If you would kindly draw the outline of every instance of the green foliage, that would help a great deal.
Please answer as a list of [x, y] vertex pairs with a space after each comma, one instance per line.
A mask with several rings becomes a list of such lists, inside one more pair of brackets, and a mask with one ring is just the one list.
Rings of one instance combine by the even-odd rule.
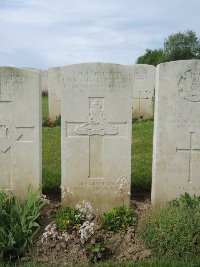
[[167, 258], [172, 259], [177, 259], [192, 258], [199, 257], [200, 253], [200, 219], [199, 198], [196, 197], [192, 198], [187, 194], [184, 196], [182, 196], [178, 199], [172, 202], [164, 208], [154, 211], [147, 216], [142, 223], [139, 230], [139, 234], [145, 242], [153, 251], [155, 256]]
[[85, 220], [84, 216], [78, 209], [70, 207], [65, 207], [67, 208], [62, 208], [58, 210], [57, 215], [56, 213], [55, 223], [59, 230], [69, 230], [75, 228], [76, 228], [82, 224]]
[[192, 198], [188, 193], [185, 193], [185, 195], [181, 195], [178, 199], [175, 199], [169, 202], [170, 206], [185, 208], [198, 209], [200, 212], [200, 196], [198, 197], [194, 195]]
[[183, 60], [192, 59], [200, 59], [200, 41], [195, 32], [190, 30], [183, 32], [184, 33], [179, 32], [175, 34], [172, 34], [165, 40], [164, 45], [164, 49], [165, 61]]
[[61, 116], [57, 116], [55, 120], [54, 121], [52, 120], [48, 117], [43, 117], [43, 121], [42, 124], [43, 127], [52, 127], [61, 126]]
[[104, 212], [101, 218], [101, 224], [102, 228], [110, 231], [117, 232], [125, 230], [127, 230], [128, 227], [132, 225], [136, 222], [136, 218], [134, 214], [130, 208], [126, 206], [119, 206], [121, 207], [116, 207]]
[[136, 64], [147, 64], [156, 66], [157, 65], [161, 63], [162, 61], [163, 63], [164, 57], [163, 50], [161, 49], [157, 49], [153, 50], [149, 49], [146, 49], [146, 51], [144, 55], [137, 58], [139, 59], [136, 60]]
[[193, 31], [189, 30], [185, 32], [180, 32], [173, 34], [170, 35], [165, 39], [164, 44], [164, 48], [152, 50], [147, 48], [145, 54], [139, 57], [136, 61], [137, 64], [147, 64], [156, 66], [156, 65], [161, 63], [163, 62], [180, 60], [195, 59], [200, 59], [200, 40], [196, 33]]
[[97, 242], [93, 244], [91, 243], [87, 243], [86, 246], [87, 252], [89, 253], [89, 257], [91, 262], [96, 262], [101, 260], [101, 262], [104, 258], [107, 251], [109, 254], [109, 242], [110, 241], [106, 240], [103, 242]]
[[61, 116], [57, 116], [53, 123], [54, 128], [56, 126], [61, 126]]
[[6, 194], [4, 191], [0, 191], [0, 261], [9, 260], [13, 260], [22, 256], [25, 252], [29, 250], [32, 245], [33, 240], [35, 236], [39, 229], [39, 225], [36, 221], [40, 213], [40, 210], [45, 203], [45, 202], [41, 203], [38, 198], [39, 196], [39, 192], [34, 193], [29, 186], [27, 195], [23, 204], [20, 203], [18, 198], [14, 195], [10, 193]]

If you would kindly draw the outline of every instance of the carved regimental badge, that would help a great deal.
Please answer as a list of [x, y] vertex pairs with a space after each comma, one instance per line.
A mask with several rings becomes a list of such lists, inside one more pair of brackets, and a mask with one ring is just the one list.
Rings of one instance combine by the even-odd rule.
[[13, 120], [12, 122], [7, 118], [3, 116], [0, 116], [0, 152], [4, 153], [11, 148], [11, 146], [15, 144], [18, 139], [22, 136], [22, 133], [19, 132], [14, 125]]
[[90, 103], [89, 118], [88, 122], [84, 124], [80, 125], [77, 125], [74, 131], [76, 133], [80, 135], [106, 135], [117, 135], [118, 133], [118, 128], [112, 124], [107, 123], [105, 116], [103, 112], [104, 110], [103, 105], [103, 101], [102, 99], [94, 98], [95, 99], [91, 99]]
[[178, 83], [179, 89], [179, 94], [186, 100], [192, 102], [199, 102], [200, 100], [200, 69], [192, 69], [187, 71], [181, 76], [181, 77]]

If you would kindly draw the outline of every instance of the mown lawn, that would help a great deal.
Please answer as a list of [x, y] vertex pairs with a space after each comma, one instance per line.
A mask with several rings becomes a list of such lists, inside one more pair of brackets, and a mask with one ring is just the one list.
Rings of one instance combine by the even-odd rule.
[[60, 188], [61, 178], [61, 128], [59, 127], [55, 127], [51, 128], [47, 127], [43, 127], [42, 132], [43, 137], [42, 146], [42, 171], [43, 185], [43, 189], [58, 189]]
[[145, 121], [137, 123], [133, 123], [132, 140], [132, 155], [131, 159], [132, 165], [132, 170], [131, 174], [132, 178], [132, 187], [136, 190], [149, 190], [149, 192], [151, 188], [152, 172], [152, 164], [153, 132], [153, 120], [147, 120], [149, 121]]
[[49, 113], [48, 110], [48, 98], [49, 97], [45, 96], [43, 97], [42, 98], [42, 116], [43, 118], [47, 118]]

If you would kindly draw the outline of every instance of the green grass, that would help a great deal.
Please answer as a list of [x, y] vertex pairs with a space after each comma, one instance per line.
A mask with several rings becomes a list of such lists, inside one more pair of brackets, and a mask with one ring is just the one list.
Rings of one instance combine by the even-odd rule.
[[42, 167], [43, 185], [43, 189], [58, 189], [60, 188], [61, 178], [61, 128], [59, 127], [55, 127], [51, 128], [47, 127], [43, 127], [42, 131], [43, 137], [42, 149], [43, 159]]
[[[119, 267], [117, 266], [122, 267], [200, 267], [200, 260], [195, 261], [191, 262], [192, 261], [185, 262], [181, 261], [174, 262], [170, 261], [156, 260], [147, 260], [149, 261], [139, 262], [135, 263], [131, 262], [120, 263], [116, 262], [109, 262], [93, 264], [89, 264], [88, 267]], [[25, 267], [51, 267], [54, 265], [47, 264], [27, 263], [23, 264], [17, 265], [13, 265], [11, 266], [14, 267], [20, 267], [18, 266]], [[0, 267], [9, 267], [12, 265], [5, 264], [0, 265]], [[86, 265], [80, 265], [74, 265], [77, 267], [83, 267]], [[65, 265], [66, 267], [70, 265]], [[61, 265], [58, 266], [62, 267]]]
[[43, 118], [47, 118], [49, 116], [48, 107], [48, 98], [49, 97], [45, 96], [43, 97], [42, 98], [42, 116]]
[[153, 138], [153, 120], [148, 120], [141, 122], [137, 123], [133, 123], [133, 131], [132, 138], [133, 142], [132, 147], [132, 159], [131, 157], [132, 163], [132, 187], [136, 190], [149, 190], [149, 192], [151, 188], [152, 172], [152, 150], [153, 144], [152, 146]]

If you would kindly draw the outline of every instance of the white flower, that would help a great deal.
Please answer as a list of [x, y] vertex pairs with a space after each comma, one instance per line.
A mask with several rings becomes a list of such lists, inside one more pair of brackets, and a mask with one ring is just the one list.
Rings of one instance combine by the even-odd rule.
[[70, 240], [70, 235], [65, 231], [61, 232], [57, 230], [56, 224], [52, 223], [50, 224], [45, 228], [45, 232], [42, 234], [41, 241], [43, 243], [49, 239], [52, 240], [50, 239], [56, 240], [54, 239], [58, 240], [62, 240], [68, 242], [66, 241]]
[[93, 222], [85, 221], [80, 228], [79, 232], [82, 240], [85, 241], [87, 241], [89, 237], [90, 238], [94, 233], [94, 224]]
[[76, 205], [76, 209], [77, 209], [85, 216], [87, 220], [91, 220], [94, 216], [94, 211], [92, 207], [91, 203], [84, 200], [83, 199], [82, 203]]

